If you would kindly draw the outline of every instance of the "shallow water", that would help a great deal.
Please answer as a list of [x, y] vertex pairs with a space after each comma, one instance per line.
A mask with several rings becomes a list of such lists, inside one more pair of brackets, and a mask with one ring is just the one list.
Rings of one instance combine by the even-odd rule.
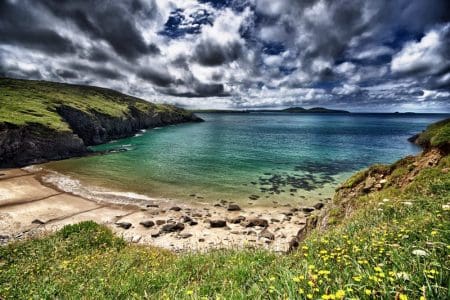
[[93, 147], [94, 151], [121, 150], [115, 153], [47, 163], [44, 167], [68, 176], [58, 182], [61, 189], [73, 189], [74, 183], [70, 178], [79, 180], [81, 184], [97, 190], [101, 189], [136, 193], [153, 197], [202, 202], [215, 202], [220, 199], [236, 201], [242, 203], [266, 204], [275, 201], [282, 203], [322, 199], [331, 196], [335, 187], [353, 172], [375, 163], [390, 163], [406, 155], [418, 153], [420, 149], [407, 141], [408, 137], [424, 129], [429, 124], [446, 117], [445, 115], [427, 114], [330, 114], [303, 114], [256, 113], [252, 114], [199, 114], [207, 122], [186, 124], [152, 129], [128, 138]]

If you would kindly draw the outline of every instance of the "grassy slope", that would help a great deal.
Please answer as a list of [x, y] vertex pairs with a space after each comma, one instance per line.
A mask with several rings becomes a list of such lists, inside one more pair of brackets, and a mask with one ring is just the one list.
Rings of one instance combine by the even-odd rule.
[[28, 123], [37, 123], [56, 130], [63, 131], [69, 130], [68, 124], [62, 120], [55, 110], [60, 104], [68, 105], [86, 112], [95, 111], [108, 115], [116, 117], [123, 117], [128, 111], [128, 107], [130, 104], [143, 111], [152, 110], [156, 112], [167, 112], [176, 111], [180, 113], [187, 113], [170, 105], [154, 104], [140, 99], [125, 95], [115, 91], [96, 87], [72, 85], [51, 82], [23, 80], [0, 78], [0, 122], [8, 122], [13, 124], [22, 125]]
[[[450, 212], [448, 208], [450, 200], [450, 155], [445, 155], [436, 166], [423, 168], [409, 184], [400, 189], [393, 184], [388, 184], [381, 190], [351, 199], [354, 210], [351, 216], [340, 220], [325, 232], [316, 232], [307, 238], [297, 251], [287, 255], [278, 255], [263, 250], [213, 251], [203, 254], [186, 254], [178, 255], [154, 248], [126, 244], [119, 238], [114, 237], [108, 229], [90, 222], [69, 226], [57, 233], [41, 239], [23, 242], [0, 248], [0, 295], [6, 298], [106, 298], [123, 299], [127, 298], [170, 299], [245, 299], [340, 299], [344, 298], [379, 299], [448, 299], [450, 274]], [[383, 169], [390, 169], [393, 182], [407, 172], [413, 162], [410, 158]], [[352, 187], [362, 179], [354, 178], [345, 184]], [[426, 256], [415, 255], [418, 249], [423, 252]]]
[[450, 119], [447, 119], [436, 123], [429, 126], [426, 131], [420, 134], [416, 142], [420, 145], [435, 147], [442, 147], [446, 145], [450, 145]]

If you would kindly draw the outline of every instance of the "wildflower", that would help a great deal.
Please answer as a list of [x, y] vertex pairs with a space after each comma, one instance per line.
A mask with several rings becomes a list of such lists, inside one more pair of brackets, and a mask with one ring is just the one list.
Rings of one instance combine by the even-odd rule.
[[295, 276], [297, 277], [293, 277], [293, 281], [298, 283], [299, 282], [304, 279], [304, 276]]
[[381, 274], [382, 270], [381, 268], [377, 266], [378, 267], [374, 267], [374, 269], [376, 272], [380, 272]]
[[313, 295], [312, 294], [308, 294], [306, 295], [307, 299], [313, 299]]
[[401, 203], [408, 206], [412, 206], [413, 204], [413, 203], [409, 201], [406, 201], [404, 202]]
[[442, 205], [442, 209], [446, 211], [450, 210], [450, 205], [446, 204], [447, 205]]
[[304, 289], [300, 288], [298, 290], [299, 295], [300, 294], [304, 294]]
[[394, 275], [399, 279], [408, 280], [410, 279], [410, 278], [409, 274], [405, 272], [399, 272]]
[[335, 295], [337, 299], [343, 299], [345, 296], [345, 291], [343, 290], [338, 290]]
[[354, 276], [353, 279], [354, 281], [359, 282], [361, 281], [362, 277], [360, 276]]
[[399, 300], [408, 300], [408, 299], [407, 295], [403, 294], [399, 294]]
[[365, 291], [364, 291], [366, 295], [371, 295], [372, 293], [373, 292], [369, 289], [365, 289]]
[[193, 290], [187, 290], [186, 293], [188, 295], [192, 295], [193, 294]]
[[438, 234], [438, 232], [434, 230], [432, 232], [431, 230], [431, 235], [434, 236]]

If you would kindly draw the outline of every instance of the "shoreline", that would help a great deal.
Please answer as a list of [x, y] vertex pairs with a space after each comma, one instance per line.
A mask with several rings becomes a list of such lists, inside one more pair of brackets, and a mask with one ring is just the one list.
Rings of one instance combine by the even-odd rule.
[[177, 252], [194, 251], [205, 251], [209, 249], [226, 248], [262, 248], [280, 252], [288, 252], [292, 243], [306, 230], [309, 217], [315, 218], [323, 212], [326, 202], [317, 202], [315, 207], [306, 207], [290, 204], [276, 204], [269, 206], [261, 206], [241, 207], [236, 203], [225, 201], [218, 203], [187, 203], [180, 201], [164, 199], [140, 199], [137, 203], [125, 202], [121, 203], [77, 195], [62, 190], [43, 180], [46, 171], [32, 171], [32, 166], [19, 169], [10, 169], [0, 170], [0, 245], [53, 232], [67, 225], [89, 220], [108, 226], [117, 235], [132, 243], [155, 246]]

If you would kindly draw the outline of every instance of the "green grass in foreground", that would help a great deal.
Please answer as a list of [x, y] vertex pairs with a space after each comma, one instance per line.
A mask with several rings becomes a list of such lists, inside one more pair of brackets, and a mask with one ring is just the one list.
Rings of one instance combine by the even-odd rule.
[[170, 105], [160, 104], [155, 104], [111, 90], [102, 88], [87, 86], [73, 85], [51, 82], [0, 78], [0, 122], [6, 122], [18, 125], [23, 125], [29, 123], [34, 123], [43, 125], [46, 127], [62, 131], [69, 131], [69, 126], [59, 115], [55, 109], [61, 105], [69, 106], [88, 113], [96, 112], [114, 117], [124, 117], [129, 111], [129, 106], [133, 106], [139, 110], [144, 112], [188, 114], [188, 112]]
[[300, 247], [298, 251], [288, 255], [279, 255], [263, 250], [224, 250], [205, 253], [175, 254], [160, 249], [126, 244], [122, 239], [115, 237], [110, 230], [91, 222], [67, 226], [59, 232], [44, 238], [17, 243], [0, 248], [0, 296], [6, 299], [50, 298], [69, 299], [77, 298], [96, 299], [273, 299], [449, 299], [450, 259], [450, 176], [441, 169], [450, 168], [450, 156], [446, 156], [437, 167], [423, 169], [411, 184], [401, 191], [391, 186], [376, 192], [354, 199], [358, 208], [353, 215], [327, 231], [313, 233]]

